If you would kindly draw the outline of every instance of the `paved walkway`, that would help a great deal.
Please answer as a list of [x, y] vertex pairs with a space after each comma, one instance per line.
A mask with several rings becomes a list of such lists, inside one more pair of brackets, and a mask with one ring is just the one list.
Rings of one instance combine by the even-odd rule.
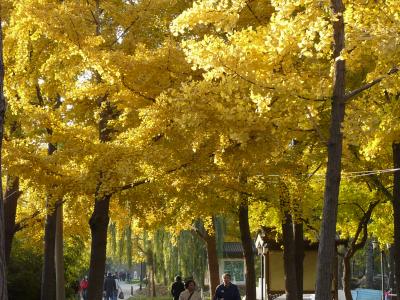
[[[130, 299], [128, 298], [132, 297], [131, 293], [132, 291], [134, 295], [139, 288], [139, 285], [137, 284], [130, 284], [120, 281], [118, 283], [124, 294], [124, 299]], [[82, 296], [81, 299], [82, 300], [83, 300]]]
[[131, 291], [132, 291], [134, 295], [139, 288], [139, 285], [137, 284], [130, 284], [120, 281], [119, 280], [119, 284], [124, 294], [124, 299], [127, 299], [131, 297]]

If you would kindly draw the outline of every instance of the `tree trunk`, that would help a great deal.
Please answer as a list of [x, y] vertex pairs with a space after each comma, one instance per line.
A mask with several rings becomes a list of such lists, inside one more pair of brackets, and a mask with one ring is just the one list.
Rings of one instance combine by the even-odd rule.
[[64, 268], [63, 245], [63, 205], [61, 201], [57, 206], [56, 213], [56, 226], [55, 249], [55, 261], [56, 283], [56, 300], [65, 300], [65, 285]]
[[0, 300], [8, 300], [7, 287], [6, 265], [5, 244], [5, 234], [4, 227], [5, 229], [4, 214], [3, 192], [2, 185], [2, 146], [4, 126], [4, 120], [6, 107], [5, 103], [4, 88], [4, 73], [3, 50], [3, 34], [2, 27], [3, 21], [0, 15]]
[[42, 276], [41, 291], [41, 300], [54, 300], [56, 297], [56, 285], [55, 262], [55, 247], [56, 225], [56, 210], [50, 198], [48, 196], [47, 201], [47, 212], [45, 224], [44, 243], [44, 256]]
[[297, 293], [298, 289], [297, 288], [296, 269], [295, 248], [292, 219], [291, 215], [289, 213], [285, 213], [284, 219], [282, 222], [283, 249], [284, 271], [286, 300], [298, 300]]
[[210, 291], [211, 296], [215, 291], [220, 282], [219, 273], [219, 265], [217, 252], [216, 231], [216, 220], [214, 216], [212, 216], [213, 228], [214, 229], [213, 233], [205, 232], [205, 236], [204, 237], [206, 244], [208, 262], [209, 275]]
[[346, 255], [343, 258], [343, 287], [345, 295], [345, 299], [348, 300], [352, 300], [351, 287], [350, 285], [351, 281], [351, 257], [350, 257]]
[[[399, 296], [400, 292], [400, 171], [395, 171], [394, 174], [393, 197], [393, 208], [394, 230], [394, 249], [395, 271], [396, 292]], [[394, 168], [396, 169], [400, 168], [400, 143], [393, 143], [392, 146], [393, 154], [393, 158]]]
[[333, 23], [334, 35], [334, 79], [333, 94], [331, 108], [331, 116], [330, 135], [328, 143], [328, 159], [325, 183], [323, 214], [320, 235], [320, 240], [318, 254], [316, 289], [316, 300], [326, 300], [331, 299], [332, 266], [334, 261], [336, 228], [339, 190], [340, 186], [341, 172], [342, 140], [341, 125], [344, 118], [345, 110], [345, 63], [344, 59], [339, 58], [344, 47], [344, 40], [345, 36], [343, 15], [344, 7], [342, 0], [331, 0], [332, 7], [335, 18]]
[[338, 300], [339, 299], [338, 292], [339, 281], [338, 274], [338, 258], [337, 247], [335, 247], [336, 252], [335, 253], [333, 268], [332, 287], [333, 285], [333, 298], [334, 300]]
[[107, 195], [95, 200], [94, 210], [89, 222], [91, 231], [92, 240], [91, 245], [90, 268], [89, 275], [88, 298], [90, 300], [101, 300], [102, 298], [106, 256], [107, 235], [107, 231], [109, 220], [109, 204], [111, 196], [110, 195]]
[[371, 289], [373, 289], [373, 280], [374, 266], [373, 247], [372, 242], [370, 239], [367, 243], [366, 252], [366, 288]]
[[127, 256], [128, 268], [130, 272], [132, 268], [132, 233], [131, 224], [128, 225], [126, 234], [127, 242]]
[[297, 299], [299, 300], [303, 300], [303, 274], [304, 270], [303, 266], [304, 256], [304, 236], [303, 223], [296, 223], [298, 224], [294, 224], [294, 228], [295, 258], [296, 279], [297, 291]]
[[217, 228], [217, 220], [215, 216], [212, 216], [213, 233], [206, 231], [202, 223], [196, 223], [194, 233], [204, 241], [206, 245], [207, 259], [209, 274], [209, 284], [211, 296], [214, 293], [220, 281], [219, 276], [219, 264], [218, 260], [217, 239], [217, 234], [216, 236]]
[[156, 271], [155, 260], [155, 256], [153, 252], [152, 251], [152, 256], [153, 256], [152, 260], [151, 277], [151, 297], [156, 297], [156, 290], [155, 275]]
[[151, 297], [151, 279], [150, 281], [151, 275], [151, 268], [149, 268], [149, 269], [146, 273], [146, 278], [147, 282], [146, 284], [147, 292], [147, 296], [150, 297]]
[[392, 244], [389, 249], [389, 286], [392, 290], [394, 290], [395, 282], [394, 277], [395, 279], [394, 273], [395, 269], [394, 260], [394, 248]]
[[10, 258], [12, 245], [12, 241], [15, 234], [15, 230], [16, 222], [15, 222], [17, 206], [19, 197], [23, 193], [19, 189], [19, 177], [7, 176], [7, 180], [6, 189], [4, 197], [4, 207], [5, 229], [5, 254], [7, 265]]
[[279, 197], [282, 216], [282, 228], [283, 250], [284, 275], [286, 299], [291, 300], [297, 300], [298, 298], [297, 291], [298, 293], [297, 280], [297, 272], [296, 268], [297, 264], [296, 260], [295, 239], [295, 228], [290, 210], [291, 206], [290, 195], [289, 191], [285, 183], [282, 181], [280, 184], [280, 192]]
[[206, 238], [206, 243], [208, 262], [209, 275], [210, 289], [210, 293], [214, 293], [220, 281], [219, 274], [219, 264], [217, 255], [216, 244], [216, 238], [215, 234], [210, 235], [209, 233]]
[[[56, 283], [55, 260], [55, 250], [56, 228], [56, 221], [57, 203], [49, 195], [46, 200], [46, 219], [45, 223], [44, 244], [44, 258], [42, 275], [41, 290], [41, 300], [54, 300], [56, 297]], [[52, 155], [57, 149], [55, 145], [49, 142], [48, 147], [48, 155]], [[52, 133], [51, 129], [47, 129], [48, 134], [51, 135]]]
[[[89, 221], [92, 239], [91, 248], [88, 294], [88, 300], [102, 300], [103, 286], [106, 258], [107, 234], [109, 219], [109, 205], [112, 194], [100, 194], [100, 188], [103, 183], [103, 171], [100, 171], [95, 196], [95, 201], [94, 210]], [[105, 143], [111, 141], [111, 134], [113, 130], [109, 126], [108, 122], [115, 117], [114, 113], [114, 109], [111, 104], [106, 95], [98, 99], [98, 107], [100, 110], [100, 118], [98, 124], [98, 135], [100, 143]], [[95, 13], [97, 20], [100, 20], [101, 9], [100, 6], [100, 0], [96, 0], [95, 3], [96, 8]], [[96, 25], [96, 36], [100, 35], [101, 30], [99, 21]], [[99, 83], [101, 80], [101, 75], [95, 72], [95, 75]]]
[[246, 292], [246, 299], [256, 299], [256, 288], [255, 269], [254, 260], [253, 245], [253, 241], [251, 237], [249, 224], [248, 205], [247, 203], [241, 203], [239, 210], [239, 221], [241, 241], [243, 246], [244, 251], [245, 263], [245, 270]]

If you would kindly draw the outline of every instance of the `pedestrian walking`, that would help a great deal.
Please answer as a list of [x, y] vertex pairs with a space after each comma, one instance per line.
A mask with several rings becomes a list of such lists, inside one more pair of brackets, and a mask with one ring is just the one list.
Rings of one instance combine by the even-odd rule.
[[87, 276], [83, 276], [85, 277], [81, 280], [80, 284], [81, 298], [82, 296], [83, 300], [87, 300], [88, 298], [88, 287], [89, 281], [88, 283], [88, 278]]
[[224, 273], [222, 276], [223, 283], [219, 285], [216, 289], [215, 294], [213, 300], [241, 300], [241, 299], [238, 287], [232, 283], [231, 282], [231, 275], [228, 273]]
[[116, 281], [113, 277], [111, 273], [108, 273], [106, 278], [104, 282], [105, 300], [114, 300], [114, 295], [116, 288]]
[[200, 293], [196, 290], [196, 285], [194, 280], [190, 279], [186, 281], [185, 282], [185, 289], [184, 291], [180, 293], [179, 300], [202, 300]]
[[173, 297], [174, 300], [179, 300], [179, 294], [185, 290], [184, 282], [183, 284], [182, 279], [180, 276], [176, 276], [175, 278], [175, 282], [172, 284], [171, 289], [171, 293]]
[[114, 292], [113, 299], [113, 300], [117, 300], [118, 299], [118, 295], [120, 290], [122, 291], [122, 290], [118, 282], [119, 281], [114, 275], [115, 285], [116, 283], [116, 288]]

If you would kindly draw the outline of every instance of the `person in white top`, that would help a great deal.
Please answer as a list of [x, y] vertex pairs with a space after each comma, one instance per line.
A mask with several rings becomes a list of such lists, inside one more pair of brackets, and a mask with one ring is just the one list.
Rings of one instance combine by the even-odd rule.
[[179, 297], [179, 300], [202, 300], [200, 293], [196, 290], [196, 285], [194, 280], [190, 279], [190, 280], [185, 281], [185, 290], [182, 292], [181, 293]]
[[118, 282], [119, 281], [115, 275], [114, 278], [116, 286], [116, 290], [114, 291], [114, 295], [113, 300], [117, 300], [118, 298], [119, 292], [122, 291], [122, 290]]

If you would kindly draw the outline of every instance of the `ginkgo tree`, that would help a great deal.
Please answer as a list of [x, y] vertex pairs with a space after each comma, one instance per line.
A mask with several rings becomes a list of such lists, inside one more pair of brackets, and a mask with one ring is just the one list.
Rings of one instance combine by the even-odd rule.
[[[50, 203], [65, 199], [67, 217], [71, 218], [73, 207], [89, 207], [92, 244], [89, 298], [100, 298], [104, 269], [110, 203], [131, 208], [131, 214], [143, 224], [176, 224], [171, 218], [175, 213], [182, 230], [200, 217], [209, 228], [215, 211], [240, 215], [248, 267], [253, 267], [248, 209], [264, 200], [269, 206], [268, 214], [275, 215], [275, 228], [317, 219], [321, 202], [312, 210], [312, 200], [317, 200], [322, 182], [311, 180], [326, 171], [325, 204], [322, 222], [317, 299], [329, 298], [341, 168], [342, 138], [351, 136], [358, 139], [359, 125], [351, 122], [372, 113], [368, 108], [361, 115], [357, 105], [370, 108], [366, 90], [374, 97], [389, 96], [391, 104], [379, 111], [380, 128], [391, 128], [397, 113], [398, 58], [397, 37], [399, 22], [394, 1], [387, 1], [378, 9], [375, 3], [307, 0], [285, 1], [232, 1], [202, 0], [193, 2], [177, 1], [41, 1], [20, 0], [6, 2], [14, 5], [5, 33], [6, 94], [13, 117], [18, 120], [22, 135], [6, 143], [7, 171], [30, 185], [45, 190]], [[360, 147], [361, 151], [376, 150], [381, 138], [372, 141], [367, 136]], [[254, 279], [248, 279], [247, 297], [255, 298]], [[398, 144], [396, 128], [390, 136], [394, 146]], [[50, 156], [45, 145], [58, 145]], [[345, 105], [351, 117], [343, 122]], [[270, 175], [279, 175], [279, 182], [270, 182]], [[373, 118], [367, 118], [364, 127], [372, 126]], [[384, 116], [387, 110], [394, 112], [391, 117]], [[299, 292], [291, 294], [292, 299], [300, 297]], [[345, 154], [345, 167], [350, 165]], [[328, 166], [323, 167], [328, 153]], [[188, 199], [193, 203], [179, 204]], [[303, 196], [313, 194], [308, 200]]]
[[[1, 171], [1, 164], [0, 165], [0, 224], [1, 228], [0, 233], [0, 275], [2, 279], [0, 281], [0, 299], [7, 299], [7, 291], [6, 282], [7, 284], [6, 275], [6, 266], [5, 243], [5, 233], [3, 229], [4, 227], [4, 210], [3, 197]], [[0, 15], [0, 157], [1, 157], [1, 153], [3, 137], [4, 119], [6, 106], [5, 106], [4, 83], [4, 72], [3, 49], [3, 30], [2, 25], [4, 16]], [[0, 14], [4, 13], [3, 12], [2, 7], [0, 7]], [[1, 163], [1, 158], [0, 162]]]
[[[201, 1], [174, 21], [173, 31], [185, 34], [186, 30], [202, 30], [202, 24], [212, 24], [218, 32], [209, 35], [205, 34], [201, 40], [193, 39], [183, 42], [189, 61], [208, 71], [207, 76], [214, 78], [226, 73], [235, 75], [239, 78], [254, 83], [254, 87], [264, 87], [263, 96], [268, 93], [277, 96], [290, 96], [298, 109], [302, 102], [307, 102], [305, 109], [309, 110], [308, 119], [319, 118], [319, 108], [324, 107], [328, 99], [333, 99], [331, 129], [329, 134], [328, 151], [329, 161], [327, 171], [327, 180], [325, 193], [326, 203], [321, 232], [319, 263], [317, 286], [317, 299], [325, 299], [329, 296], [334, 246], [337, 201], [339, 192], [341, 151], [342, 145], [341, 124], [343, 120], [345, 102], [382, 81], [385, 73], [393, 74], [397, 72], [395, 56], [380, 55], [376, 62], [374, 69], [367, 73], [354, 73], [363, 57], [361, 52], [373, 50], [382, 38], [381, 32], [389, 32], [397, 27], [392, 4], [387, 2], [384, 9], [389, 18], [379, 17], [379, 10], [359, 2], [349, 4], [346, 10], [342, 1], [296, 1], [286, 2], [270, 1], [275, 11], [266, 27], [261, 25], [233, 31], [240, 17], [239, 11], [247, 7], [245, 1], [236, 1], [232, 3], [222, 3], [214, 1]], [[351, 92], [345, 85], [345, 77], [358, 77], [358, 85]], [[348, 42], [345, 49], [344, 18], [354, 20], [346, 35]], [[380, 19], [379, 24], [386, 24], [375, 29], [370, 21], [376, 17]], [[364, 20], [365, 11], [374, 10]], [[347, 72], [344, 62], [347, 58], [349, 67]], [[389, 47], [384, 50], [392, 52], [396, 50]], [[363, 85], [363, 80], [368, 82], [371, 77], [371, 83]], [[253, 62], [257, 63], [256, 68], [252, 69]], [[322, 93], [317, 90], [324, 86]]]
[[[179, 3], [171, 7], [167, 2], [152, 3], [147, 1], [139, 3], [122, 2], [111, 5], [101, 1], [87, 2], [44, 2], [39, 5], [21, 0], [12, 17], [15, 21], [8, 32], [8, 63], [16, 72], [9, 72], [9, 100], [24, 122], [26, 134], [33, 133], [29, 138], [14, 144], [12, 149], [18, 149], [20, 159], [13, 168], [28, 177], [27, 161], [35, 165], [35, 181], [49, 187], [56, 185], [62, 197], [68, 193], [90, 195], [96, 198], [92, 221], [93, 245], [96, 245], [96, 228], [106, 235], [108, 219], [108, 203], [112, 194], [122, 188], [128, 188], [142, 172], [138, 159], [139, 155], [126, 132], [134, 128], [139, 122], [136, 110], [151, 103], [159, 92], [180, 81], [179, 76], [184, 77], [189, 69], [173, 40], [169, 36], [167, 28], [168, 20], [183, 4]], [[37, 127], [43, 130], [52, 123], [52, 136], [41, 135], [45, 139], [63, 146], [51, 156], [52, 166], [59, 169], [46, 172], [36, 166], [38, 159], [35, 155], [40, 146]], [[91, 293], [100, 295], [105, 257], [105, 239], [100, 238], [100, 244], [92, 249]], [[33, 106], [30, 99], [37, 97], [38, 85], [44, 98], [52, 99], [59, 94], [62, 104], [58, 112], [51, 112], [47, 106], [41, 108]], [[133, 30], [138, 23], [142, 24], [139, 30]], [[138, 163], [136, 170], [130, 168], [134, 163]], [[16, 43], [16, 36], [23, 41]], [[32, 59], [31, 54], [36, 55], [37, 60]], [[64, 183], [56, 183], [57, 178]], [[44, 163], [43, 168], [50, 167]], [[33, 129], [30, 124], [36, 124]]]

